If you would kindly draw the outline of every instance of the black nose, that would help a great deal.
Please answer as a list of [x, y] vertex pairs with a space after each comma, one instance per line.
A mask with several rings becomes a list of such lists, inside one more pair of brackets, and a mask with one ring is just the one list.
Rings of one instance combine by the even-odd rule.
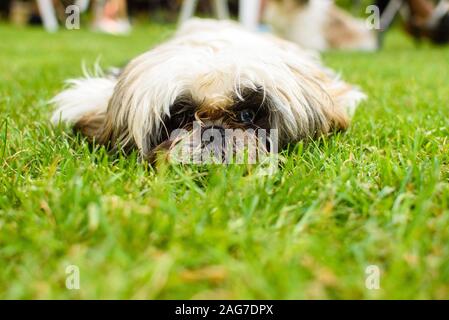
[[221, 126], [214, 125], [210, 125], [202, 128], [202, 134], [206, 133], [211, 136], [214, 136], [219, 134], [223, 139], [225, 135], [225, 129]]

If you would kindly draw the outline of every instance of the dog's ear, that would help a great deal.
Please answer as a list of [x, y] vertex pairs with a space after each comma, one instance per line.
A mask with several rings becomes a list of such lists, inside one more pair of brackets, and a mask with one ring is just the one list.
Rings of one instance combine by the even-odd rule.
[[331, 130], [345, 130], [349, 126], [351, 119], [354, 114], [356, 109], [360, 102], [366, 99], [366, 95], [356, 87], [348, 84], [340, 80], [333, 80], [331, 85], [327, 89], [332, 101], [332, 105], [330, 105], [323, 110], [329, 122]]
[[[294, 76], [294, 82], [291, 86], [285, 85], [279, 87], [277, 91], [283, 93], [276, 98], [282, 100], [282, 97], [287, 97], [287, 104], [290, 105], [291, 117], [289, 112], [283, 112], [283, 124], [277, 127], [290, 129], [285, 133], [291, 142], [307, 138], [315, 138], [336, 131], [345, 130], [349, 126], [351, 118], [361, 100], [365, 99], [365, 94], [356, 87], [349, 84], [341, 80], [331, 71], [317, 64], [303, 65], [305, 66], [294, 67], [290, 66], [290, 70]], [[278, 101], [278, 105], [286, 104]]]
[[[337, 74], [322, 65], [319, 54], [301, 48], [295, 44], [270, 35], [264, 36], [284, 52], [284, 60], [295, 80], [284, 83], [283, 77], [278, 77], [275, 85], [277, 94], [273, 95], [275, 99], [277, 95], [279, 105], [288, 104], [292, 107], [291, 112], [297, 124], [297, 132], [286, 133], [291, 139], [296, 140], [308, 137], [315, 137], [336, 130], [343, 130], [347, 128], [358, 104], [367, 97], [359, 88], [341, 80]], [[291, 125], [284, 123], [281, 127], [291, 127]]]
[[341, 80], [338, 77], [331, 73], [320, 74], [321, 89], [327, 97], [320, 102], [321, 110], [327, 120], [322, 129], [322, 133], [327, 133], [333, 131], [338, 131], [347, 129], [359, 103], [366, 98], [366, 95], [356, 87]]

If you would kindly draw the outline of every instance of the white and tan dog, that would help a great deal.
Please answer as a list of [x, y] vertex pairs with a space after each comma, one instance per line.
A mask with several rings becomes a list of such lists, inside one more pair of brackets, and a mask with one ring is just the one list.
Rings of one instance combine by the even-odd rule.
[[331, 49], [354, 50], [372, 51], [377, 49], [377, 40], [375, 32], [367, 27], [363, 20], [357, 19], [336, 6], [333, 0], [269, 0], [265, 12], [264, 18], [267, 23], [271, 25], [276, 33], [280, 36], [296, 43], [302, 47], [308, 49], [323, 51]]
[[53, 123], [67, 122], [91, 140], [104, 145], [113, 150], [138, 150], [143, 159], [152, 160], [156, 151], [164, 151], [168, 154], [178, 145], [184, 143], [188, 135], [173, 137], [172, 132], [181, 128], [190, 134], [194, 129], [192, 122], [197, 121], [201, 128], [211, 128], [221, 132], [227, 129], [240, 129], [247, 135], [252, 135], [255, 129], [277, 129], [280, 148], [307, 138], [315, 138], [347, 127], [355, 108], [364, 95], [361, 91], [339, 79], [333, 72], [322, 66], [318, 58], [303, 50], [294, 44], [269, 35], [253, 33], [232, 22], [194, 19], [183, 25], [172, 39], [137, 57], [115, 75], [81, 78], [68, 81], [69, 87], [52, 99], [57, 108], [52, 119]]

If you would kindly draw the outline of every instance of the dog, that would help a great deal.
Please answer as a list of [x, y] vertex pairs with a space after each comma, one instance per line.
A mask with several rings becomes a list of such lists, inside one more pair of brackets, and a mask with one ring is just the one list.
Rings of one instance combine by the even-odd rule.
[[332, 49], [353, 50], [372, 51], [378, 49], [377, 38], [374, 32], [368, 29], [363, 21], [355, 18], [336, 6], [332, 0], [269, 0], [264, 15], [264, 20], [271, 26], [278, 35], [283, 37], [298, 44], [304, 48], [322, 51]]
[[[329, 69], [323, 66], [317, 56], [300, 48], [294, 44], [271, 35], [254, 33], [232, 22], [203, 19], [194, 19], [185, 23], [171, 39], [131, 60], [124, 68], [113, 73], [68, 80], [68, 87], [53, 98], [52, 103], [57, 107], [51, 119], [53, 123], [67, 123], [91, 141], [104, 146], [112, 152], [122, 151], [126, 153], [136, 150], [143, 160], [153, 162], [159, 153], [169, 158], [176, 158], [180, 145], [189, 157], [208, 146], [204, 139], [198, 144], [192, 143], [192, 135], [209, 130], [209, 137], [221, 137], [228, 131], [239, 131], [237, 135], [248, 141], [254, 141], [258, 150], [267, 151], [270, 144], [276, 143], [279, 149], [304, 139], [314, 138], [347, 128], [356, 107], [366, 96], [360, 89], [343, 81]], [[266, 129], [268, 137], [262, 144], [256, 133]], [[233, 143], [233, 152], [241, 152], [246, 145]], [[272, 135], [276, 131], [276, 142]], [[181, 162], [188, 162], [184, 157]]]

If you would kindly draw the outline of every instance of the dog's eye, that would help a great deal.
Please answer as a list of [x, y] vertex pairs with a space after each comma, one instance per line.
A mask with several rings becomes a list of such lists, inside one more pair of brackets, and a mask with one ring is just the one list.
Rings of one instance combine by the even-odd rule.
[[190, 119], [190, 115], [186, 112], [182, 112], [175, 114], [170, 117], [170, 123], [176, 127], [179, 127], [188, 123]]
[[253, 110], [249, 109], [245, 109], [241, 111], [240, 111], [238, 115], [239, 120], [244, 123], [253, 123], [253, 122], [255, 118], [255, 113]]

